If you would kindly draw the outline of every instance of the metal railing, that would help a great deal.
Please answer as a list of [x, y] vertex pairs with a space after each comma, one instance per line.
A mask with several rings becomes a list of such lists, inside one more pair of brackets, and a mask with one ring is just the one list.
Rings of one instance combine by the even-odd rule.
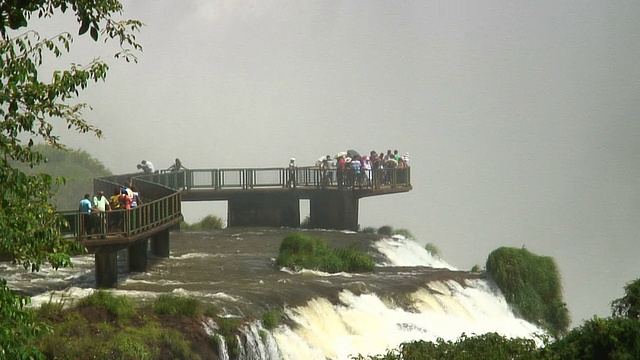
[[316, 187], [335, 188], [356, 186], [366, 188], [379, 188], [385, 186], [395, 187], [400, 186], [410, 186], [410, 168], [400, 168], [365, 170], [356, 176], [349, 169], [341, 173], [337, 169], [325, 170], [314, 167], [299, 167], [292, 170], [288, 168], [259, 168], [237, 169], [192, 169], [175, 172], [161, 172], [154, 174], [143, 175], [135, 178], [143, 179], [178, 190], [203, 189], [243, 189], [309, 186]]
[[119, 189], [128, 177], [133, 177], [137, 188], [147, 195], [144, 203], [130, 210], [116, 210], [103, 212], [83, 213], [76, 211], [64, 211], [60, 213], [67, 222], [60, 231], [66, 236], [80, 239], [97, 238], [120, 235], [128, 238], [181, 217], [181, 207], [180, 190], [199, 189], [236, 189], [309, 187], [324, 188], [373, 188], [410, 186], [410, 168], [400, 168], [365, 170], [358, 175], [348, 170], [341, 172], [336, 169], [324, 170], [317, 167], [299, 167], [294, 169], [284, 168], [214, 169], [192, 169], [175, 172], [160, 172], [152, 174], [133, 174], [113, 176], [94, 180], [94, 190], [102, 190], [108, 195], [111, 189]]
[[131, 237], [181, 217], [181, 205], [179, 192], [150, 202], [128, 210], [117, 210], [101, 212], [81, 213], [77, 211], [64, 211], [60, 213], [67, 223], [61, 230], [64, 236], [80, 239], [103, 238], [110, 236], [118, 236]]

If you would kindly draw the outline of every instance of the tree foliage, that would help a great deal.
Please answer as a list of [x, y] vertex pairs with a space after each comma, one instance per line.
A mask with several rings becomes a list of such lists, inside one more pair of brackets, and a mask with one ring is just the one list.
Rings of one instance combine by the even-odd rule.
[[640, 278], [625, 285], [624, 289], [626, 294], [622, 298], [614, 300], [611, 305], [613, 316], [618, 316], [625, 317], [636, 320], [640, 320]]
[[[28, 174], [14, 165], [19, 162], [31, 168], [43, 162], [45, 157], [32, 146], [38, 141], [63, 150], [63, 145], [54, 131], [54, 124], [101, 137], [101, 131], [83, 119], [82, 112], [89, 105], [75, 101], [80, 92], [91, 83], [104, 80], [108, 69], [107, 63], [96, 59], [87, 64], [71, 64], [68, 69], [54, 71], [49, 77], [39, 73], [46, 58], [59, 58], [70, 51], [73, 37], [68, 31], [47, 38], [28, 28], [32, 18], [46, 18], [69, 11], [75, 15], [80, 36], [88, 32], [93, 39], [116, 40], [121, 48], [115, 55], [129, 61], [137, 61], [132, 51], [142, 50], [134, 35], [143, 24], [135, 20], [117, 20], [113, 17], [122, 13], [122, 4], [115, 0], [38, 0], [34, 1], [4, 1], [0, 4], [0, 141], [0, 253], [7, 254], [26, 269], [37, 271], [44, 263], [49, 263], [55, 268], [71, 265], [70, 256], [84, 250], [79, 244], [64, 240], [59, 231], [62, 221], [51, 202], [52, 186], [64, 183], [64, 179], [56, 178], [44, 173]], [[0, 335], [0, 357], [11, 357], [21, 347], [12, 334], [30, 321], [19, 314], [30, 299], [16, 295], [3, 284], [0, 288], [0, 308], [16, 320], [3, 325]]]
[[69, 149], [63, 150], [44, 144], [33, 145], [34, 150], [42, 154], [46, 159], [46, 163], [42, 163], [31, 168], [22, 163], [16, 163], [14, 166], [29, 175], [41, 173], [45, 173], [55, 177], [64, 177], [65, 181], [63, 184], [55, 185], [52, 188], [54, 194], [50, 201], [58, 210], [76, 210], [78, 207], [78, 202], [84, 193], [93, 193], [93, 179], [113, 175], [100, 161], [94, 158], [88, 153], [82, 150]]

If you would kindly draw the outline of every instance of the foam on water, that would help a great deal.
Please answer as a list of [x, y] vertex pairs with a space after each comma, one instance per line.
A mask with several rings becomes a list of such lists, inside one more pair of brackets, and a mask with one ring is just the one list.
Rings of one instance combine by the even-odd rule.
[[406, 266], [410, 267], [417, 266], [426, 266], [434, 268], [444, 268], [452, 270], [459, 270], [437, 257], [435, 257], [416, 242], [399, 235], [396, 235], [390, 238], [385, 238], [379, 241], [374, 244], [375, 248], [389, 260], [377, 265], [382, 266]]

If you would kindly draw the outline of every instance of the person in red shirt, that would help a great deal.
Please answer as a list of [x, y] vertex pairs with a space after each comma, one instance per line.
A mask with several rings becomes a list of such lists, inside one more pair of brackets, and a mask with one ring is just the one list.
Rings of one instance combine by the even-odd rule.
[[119, 197], [120, 208], [128, 210], [131, 209], [132, 199], [128, 194], [128, 192], [123, 188]]

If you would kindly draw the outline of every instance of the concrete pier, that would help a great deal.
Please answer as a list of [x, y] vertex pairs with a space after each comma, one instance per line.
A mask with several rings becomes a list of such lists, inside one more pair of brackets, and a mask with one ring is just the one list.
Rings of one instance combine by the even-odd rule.
[[356, 231], [358, 227], [358, 219], [359, 201], [356, 195], [350, 190], [324, 190], [313, 194], [310, 198], [310, 226], [313, 228], [348, 230]]
[[159, 257], [170, 257], [170, 240], [169, 229], [158, 232], [151, 237], [151, 253]]
[[300, 223], [300, 214], [299, 197], [292, 189], [290, 192], [258, 193], [238, 193], [229, 197], [228, 204], [228, 227], [251, 226], [290, 227], [299, 227]]
[[118, 273], [117, 268], [117, 254], [116, 250], [111, 252], [104, 252], [95, 254], [96, 287], [101, 288], [113, 288], [117, 286], [117, 277]]
[[148, 239], [145, 239], [134, 244], [128, 248], [128, 267], [130, 272], [142, 272], [146, 271], [148, 264]]

